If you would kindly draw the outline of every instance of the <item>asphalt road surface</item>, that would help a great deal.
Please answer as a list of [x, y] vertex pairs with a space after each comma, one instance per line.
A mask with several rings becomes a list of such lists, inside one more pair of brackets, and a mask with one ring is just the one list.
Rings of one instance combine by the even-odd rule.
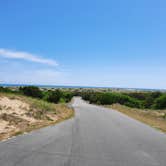
[[10, 139], [0, 143], [0, 166], [166, 166], [166, 135], [144, 124], [130, 118], [116, 111], [85, 103], [84, 101], [79, 98], [74, 98], [73, 107], [75, 108], [76, 114], [75, 118], [66, 121], [53, 126], [49, 127]]

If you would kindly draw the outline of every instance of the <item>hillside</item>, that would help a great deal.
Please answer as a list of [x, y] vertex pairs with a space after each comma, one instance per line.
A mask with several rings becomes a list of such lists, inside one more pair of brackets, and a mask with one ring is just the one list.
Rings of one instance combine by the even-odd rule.
[[69, 118], [73, 116], [74, 115], [74, 111], [65, 104], [55, 104], [43, 101], [44, 100], [36, 99], [32, 98], [21, 95], [5, 93], [0, 93], [0, 140], [8, 138], [12, 136], [20, 134], [24, 132], [28, 132], [33, 130], [39, 128], [46, 126], [51, 125]]

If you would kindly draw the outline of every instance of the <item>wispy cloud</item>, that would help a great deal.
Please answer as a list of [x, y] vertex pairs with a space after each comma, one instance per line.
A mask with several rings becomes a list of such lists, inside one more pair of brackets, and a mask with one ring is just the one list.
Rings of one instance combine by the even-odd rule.
[[[68, 73], [64, 73], [63, 71], [58, 71], [55, 69], [51, 68], [36, 68], [38, 69], [30, 68], [20, 69], [20, 66], [15, 66], [11, 70], [6, 67], [6, 69], [0, 70], [0, 83], [4, 83], [19, 84], [29, 84], [54, 85], [64, 85], [68, 83], [67, 81], [69, 76], [68, 77]], [[15, 74], [16, 73], [18, 74]]]
[[51, 59], [48, 59], [40, 57], [37, 55], [26, 52], [19, 51], [15, 51], [2, 48], [0, 48], [0, 56], [7, 58], [16, 59], [21, 59], [34, 62], [39, 63], [45, 64], [49, 65], [56, 66], [58, 65], [56, 61]]

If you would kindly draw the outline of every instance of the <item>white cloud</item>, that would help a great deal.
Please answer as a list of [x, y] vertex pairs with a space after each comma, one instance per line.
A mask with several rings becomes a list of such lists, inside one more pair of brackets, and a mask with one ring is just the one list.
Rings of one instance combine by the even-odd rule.
[[26, 69], [21, 69], [20, 67], [16, 66], [12, 68], [12, 70], [6, 68], [6, 69], [0, 71], [0, 79], [2, 83], [22, 84], [34, 84], [51, 85], [58, 85], [65, 84], [67, 81], [68, 75], [69, 74], [62, 71], [55, 71], [57, 70], [50, 68], [52, 69], [46, 68], [35, 69], [29, 68], [31, 69], [24, 68]]
[[56, 66], [58, 65], [56, 61], [55, 60], [43, 58], [33, 54], [26, 52], [14, 51], [1, 48], [0, 49], [0, 56], [7, 58], [16, 59], [21, 59], [34, 62], [39, 63], [45, 64], [49, 65]]

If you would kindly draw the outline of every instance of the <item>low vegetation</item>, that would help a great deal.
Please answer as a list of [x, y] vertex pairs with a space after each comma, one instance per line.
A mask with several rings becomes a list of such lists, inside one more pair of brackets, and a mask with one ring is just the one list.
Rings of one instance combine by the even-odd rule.
[[[0, 118], [4, 121], [1, 121], [1, 126], [5, 127], [7, 124], [11, 124], [11, 131], [17, 126], [19, 128], [18, 133], [24, 131], [41, 126], [56, 122], [73, 116], [73, 110], [69, 109], [66, 105], [66, 103], [70, 102], [73, 96], [81, 96], [85, 100], [89, 101], [90, 103], [102, 105], [115, 109], [132, 117], [141, 121], [149, 124], [166, 132], [166, 93], [154, 91], [155, 92], [143, 91], [115, 91], [103, 89], [80, 89], [82, 88], [74, 89], [53, 89], [41, 88], [33, 86], [25, 86], [27, 87], [14, 88], [16, 89], [0, 87], [0, 94], [6, 95], [11, 100], [17, 99], [29, 105], [27, 106], [19, 106], [23, 109], [20, 110], [26, 110], [26, 114], [18, 116], [13, 113], [12, 115], [6, 114], [2, 114], [3, 110], [11, 110], [11, 106], [4, 106], [0, 103]], [[28, 122], [29, 118], [36, 121], [32, 124]], [[19, 124], [25, 127], [19, 127], [14, 123]], [[22, 122], [21, 117], [24, 117], [24, 122]], [[16, 122], [13, 122], [12, 119], [15, 119]]]
[[166, 109], [166, 93], [156, 92], [98, 92], [86, 91], [88, 92], [84, 92], [80, 93], [80, 94], [84, 100], [88, 100], [91, 103], [105, 105], [111, 105], [116, 103], [127, 106], [132, 108], [149, 109]]
[[84, 100], [88, 100], [91, 103], [105, 105], [109, 105], [117, 103], [133, 108], [148, 109], [166, 109], [166, 93], [162, 92], [138, 92], [130, 91], [132, 92], [126, 91], [113, 92], [102, 90], [104, 91], [89, 90], [81, 89], [72, 90], [48, 89], [44, 89], [44, 90], [38, 87], [32, 86], [24, 86], [26, 87], [21, 87], [14, 90], [13, 90], [9, 88], [0, 87], [0, 92], [11, 93], [28, 96], [31, 97], [43, 100], [48, 102], [55, 103], [65, 103], [71, 101], [72, 97], [75, 96], [81, 96]]
[[54, 90], [43, 90], [43, 92], [40, 88], [33, 86], [27, 86], [25, 87], [20, 87], [18, 91], [18, 93], [24, 94], [24, 95], [36, 98], [39, 98], [49, 102], [55, 103], [59, 103], [59, 102], [63, 103], [68, 102], [72, 99], [73, 95], [71, 92], [67, 91], [62, 91], [58, 89]]

